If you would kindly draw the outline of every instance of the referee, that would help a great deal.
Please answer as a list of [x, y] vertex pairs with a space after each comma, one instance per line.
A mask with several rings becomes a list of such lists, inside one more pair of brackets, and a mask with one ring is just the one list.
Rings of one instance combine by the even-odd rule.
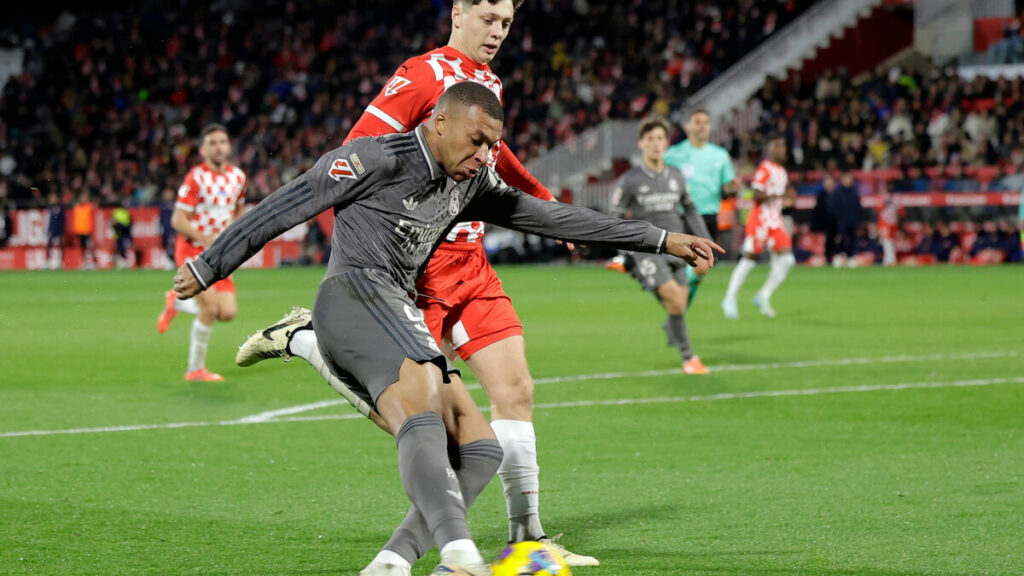
[[[688, 139], [669, 147], [664, 156], [665, 163], [679, 169], [683, 172], [692, 199], [704, 221], [713, 241], [725, 246], [721, 241], [718, 220], [724, 189], [725, 195], [735, 195], [740, 189], [740, 183], [736, 176], [730, 156], [725, 148], [709, 142], [711, 131], [711, 120], [709, 112], [703, 109], [696, 109], [690, 113], [684, 128]], [[689, 298], [691, 303], [702, 278], [689, 268]]]

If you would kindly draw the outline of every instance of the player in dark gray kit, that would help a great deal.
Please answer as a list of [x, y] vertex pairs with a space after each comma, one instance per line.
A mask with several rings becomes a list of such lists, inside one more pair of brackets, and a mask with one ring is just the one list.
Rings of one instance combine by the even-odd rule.
[[[328, 208], [336, 209], [331, 258], [314, 304], [313, 323], [321, 353], [332, 371], [374, 409], [396, 435], [400, 477], [413, 506], [387, 548], [423, 553], [435, 544], [441, 549], [441, 565], [434, 573], [447, 575], [455, 566], [472, 575], [491, 574], [470, 537], [465, 511], [497, 469], [503, 455], [491, 429], [428, 330], [412, 298], [416, 277], [434, 248], [456, 221], [480, 220], [564, 240], [647, 252], [675, 254], [701, 270], [713, 266], [713, 250], [724, 251], [708, 240], [668, 232], [645, 222], [622, 220], [577, 207], [542, 201], [504, 184], [486, 164], [490, 150], [502, 135], [502, 108], [492, 91], [472, 81], [454, 84], [439, 99], [429, 122], [408, 133], [357, 139], [322, 156], [313, 168], [278, 190], [229, 227], [200, 257], [179, 269], [173, 284], [180, 298], [189, 298], [229, 274], [274, 237]], [[461, 452], [471, 446], [477, 458], [463, 459], [457, 472], [449, 465], [448, 436]]]
[[[638, 144], [642, 154], [642, 164], [630, 169], [622, 175], [614, 195], [614, 213], [619, 216], [647, 221], [670, 232], [683, 232], [685, 224], [691, 233], [704, 238], [711, 238], [706, 224], [692, 201], [682, 171], [665, 164], [664, 155], [669, 143], [669, 126], [664, 120], [653, 118], [641, 122]], [[668, 314], [665, 327], [670, 343], [678, 348], [682, 361], [682, 371], [687, 374], [706, 374], [708, 370], [694, 353], [690, 344], [685, 320], [688, 298], [686, 265], [677, 259], [657, 254], [633, 255], [632, 274], [644, 287], [658, 298]]]

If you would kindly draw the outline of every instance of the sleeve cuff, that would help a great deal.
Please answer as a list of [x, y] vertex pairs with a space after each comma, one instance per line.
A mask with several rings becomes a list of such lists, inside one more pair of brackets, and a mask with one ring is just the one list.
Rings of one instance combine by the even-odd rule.
[[200, 268], [204, 268], [209, 269], [209, 266], [206, 266], [204, 262], [200, 258], [198, 259], [187, 262], [186, 265], [203, 290], [208, 289], [211, 283], [203, 279], [203, 275], [200, 271]]

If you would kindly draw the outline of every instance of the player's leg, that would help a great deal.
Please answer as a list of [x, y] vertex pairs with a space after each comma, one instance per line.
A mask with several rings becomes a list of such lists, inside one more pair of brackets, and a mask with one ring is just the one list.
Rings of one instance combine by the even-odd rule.
[[367, 400], [372, 402], [391, 430], [395, 430], [400, 476], [407, 495], [421, 514], [440, 552], [443, 565], [483, 567], [483, 560], [470, 537], [466, 521], [466, 507], [456, 474], [448, 461], [448, 434], [443, 418], [442, 386], [448, 375], [439, 367], [448, 365], [418, 312], [403, 291], [383, 274], [374, 271], [355, 270], [326, 279], [320, 286], [313, 312], [321, 352], [337, 373], [349, 374], [365, 391]]
[[[493, 477], [502, 460], [502, 450], [491, 429], [457, 374], [450, 374], [451, 383], [442, 387], [442, 401], [448, 433], [457, 446], [454, 451], [450, 448], [449, 457], [458, 479], [467, 510]], [[407, 574], [412, 565], [434, 547], [434, 542], [421, 513], [415, 506], [411, 506], [407, 514], [388, 542], [368, 566], [360, 572], [361, 576], [382, 576], [400, 574]]]
[[209, 342], [218, 313], [218, 292], [214, 286], [193, 298], [197, 304], [199, 313], [193, 322], [191, 329], [187, 371], [185, 375], [185, 380], [196, 381], [223, 381], [223, 376], [208, 371], [205, 365]]
[[[669, 316], [665, 325], [670, 341], [674, 343], [680, 354], [683, 372], [687, 374], [707, 374], [708, 370], [694, 352], [691, 345], [685, 319], [685, 314], [688, 307], [688, 290], [674, 278], [659, 285], [656, 290], [656, 295]], [[685, 277], [685, 271], [680, 267], [678, 276]]]
[[[186, 300], [178, 299], [173, 290], [167, 290], [164, 295], [164, 307], [158, 318], [157, 325], [158, 333], [165, 333], [178, 312], [184, 312], [198, 317], [200, 313], [199, 304], [199, 298], [193, 298]], [[176, 257], [175, 261], [176, 267], [182, 266], [189, 260], [199, 255], [202, 250], [192, 246], [179, 237], [175, 241], [174, 253]]]
[[230, 277], [217, 283], [217, 313], [216, 320], [220, 322], [227, 322], [232, 320], [236, 317], [238, 308], [237, 302], [236, 291], [233, 281]]
[[772, 247], [770, 271], [766, 281], [754, 297], [754, 304], [758, 306], [762, 314], [771, 318], [775, 317], [775, 312], [771, 305], [770, 299], [774, 292], [784, 280], [791, 269], [795, 264], [795, 258], [792, 252], [792, 243], [788, 234], [782, 228], [774, 228], [770, 234], [770, 242]]
[[745, 235], [741, 249], [742, 255], [732, 272], [726, 294], [721, 303], [722, 310], [727, 319], [737, 319], [739, 315], [737, 301], [738, 294], [751, 270], [756, 266], [756, 258], [763, 251], [766, 231], [760, 224], [760, 208], [756, 206], [750, 212], [745, 228]]

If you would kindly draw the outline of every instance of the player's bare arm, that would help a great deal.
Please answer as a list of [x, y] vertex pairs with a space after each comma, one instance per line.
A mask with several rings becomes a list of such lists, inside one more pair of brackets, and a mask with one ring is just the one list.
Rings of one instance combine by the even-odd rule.
[[174, 208], [171, 224], [175, 231], [184, 236], [190, 240], [208, 247], [213, 242], [214, 237], [208, 234], [202, 233], [193, 226], [192, 221], [192, 211], [186, 210], [179, 206]]

